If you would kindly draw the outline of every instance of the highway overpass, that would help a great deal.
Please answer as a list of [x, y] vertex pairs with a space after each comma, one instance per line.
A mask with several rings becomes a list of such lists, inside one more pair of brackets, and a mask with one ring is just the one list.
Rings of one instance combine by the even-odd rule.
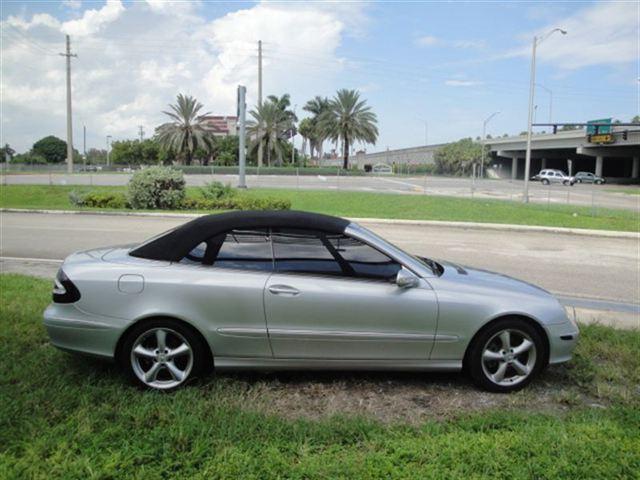
[[[559, 131], [555, 134], [548, 133], [536, 134], [532, 137], [531, 166], [531, 176], [545, 168], [555, 168], [573, 174], [579, 171], [588, 171], [604, 177], [609, 181], [624, 183], [640, 183], [640, 125], [636, 127], [612, 127], [610, 143], [599, 144], [590, 142], [585, 130]], [[501, 177], [524, 178], [526, 143], [526, 135], [521, 135], [488, 140], [492, 157], [492, 165]], [[623, 131], [628, 131], [624, 139]]]

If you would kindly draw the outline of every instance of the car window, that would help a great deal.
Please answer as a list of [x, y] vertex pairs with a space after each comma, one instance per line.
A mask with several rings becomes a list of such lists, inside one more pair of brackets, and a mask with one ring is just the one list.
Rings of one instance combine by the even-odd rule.
[[359, 240], [343, 235], [338, 235], [308, 230], [290, 229], [284, 230], [280, 229], [272, 232], [275, 266], [276, 270], [282, 272], [294, 272], [353, 277], [388, 281], [394, 278], [401, 266], [387, 256]]
[[273, 259], [270, 241], [268, 231], [261, 229], [256, 230], [234, 230], [220, 236], [210, 243], [212, 249], [219, 248], [213, 260], [213, 267], [230, 268], [250, 270], [261, 270], [270, 271], [273, 267]]
[[248, 229], [244, 230], [235, 230], [221, 234], [197, 245], [179, 263], [190, 264], [202, 264], [220, 268], [231, 268], [249, 270], [271, 271], [273, 267], [273, 259], [268, 229]]
[[374, 248], [356, 239], [343, 235], [327, 237], [339, 255], [351, 266], [356, 276], [364, 278], [391, 280], [395, 278], [401, 267], [400, 264]]

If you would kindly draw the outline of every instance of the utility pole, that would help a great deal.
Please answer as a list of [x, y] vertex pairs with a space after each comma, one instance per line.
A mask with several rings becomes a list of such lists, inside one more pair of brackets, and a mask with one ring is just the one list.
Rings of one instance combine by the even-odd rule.
[[139, 125], [139, 132], [140, 142], [142, 142], [144, 137], [144, 127], [141, 125]]
[[[293, 123], [291, 129], [291, 137], [292, 147], [291, 164], [294, 165], [295, 163], [295, 144], [294, 140], [295, 134], [295, 123]], [[297, 109], [297, 105], [298, 104], [294, 105], [294, 116]]]
[[[258, 108], [262, 107], [262, 42], [260, 39], [258, 42]], [[258, 132], [258, 138], [259, 142], [258, 149], [258, 167], [261, 167], [263, 163], [263, 148], [261, 138], [261, 130], [259, 127]]]
[[83, 125], [83, 162], [86, 166], [87, 155], [86, 152], [86, 125]]
[[70, 40], [70, 36], [66, 34], [66, 53], [60, 53], [59, 55], [66, 57], [66, 77], [67, 123], [67, 169], [68, 173], [73, 173], [73, 150], [72, 127], [72, 111], [71, 88], [71, 57], [77, 57], [77, 54], [71, 54]]
[[239, 136], [239, 179], [238, 188], [246, 188], [245, 174], [246, 166], [246, 160], [245, 139], [246, 133], [245, 129], [246, 117], [246, 105], [245, 101], [246, 93], [246, 87], [240, 85], [238, 88], [238, 104]]
[[110, 164], [110, 142], [112, 137], [111, 135], [107, 135], [106, 137], [107, 155], [107, 166], [111, 165]]

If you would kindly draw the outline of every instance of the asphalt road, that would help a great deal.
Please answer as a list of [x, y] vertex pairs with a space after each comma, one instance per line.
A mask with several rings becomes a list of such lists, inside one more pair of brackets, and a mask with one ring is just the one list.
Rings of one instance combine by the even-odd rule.
[[[511, 200], [518, 201], [522, 199], [523, 182], [506, 180], [484, 180], [473, 182], [469, 178], [427, 177], [370, 176], [274, 175], [250, 175], [245, 178], [249, 188], [285, 188], [318, 189], [391, 193], [440, 195], [460, 197]], [[557, 185], [544, 186], [538, 182], [530, 182], [530, 198], [533, 203], [565, 204], [628, 209], [640, 211], [640, 196], [610, 191], [607, 186], [577, 184], [572, 187]], [[13, 174], [3, 176], [2, 182], [6, 184], [96, 185], [126, 185], [131, 175], [123, 173], [101, 173], [99, 174]], [[234, 185], [239, 184], [237, 175], [203, 175], [185, 175], [187, 184], [197, 186], [215, 180]]]
[[[536, 232], [514, 232], [430, 226], [364, 223], [364, 225], [396, 244], [415, 254], [450, 260], [465, 265], [478, 267], [513, 276], [536, 284], [560, 296], [569, 298], [577, 306], [581, 298], [584, 306], [597, 308], [608, 303], [623, 304], [635, 311], [640, 303], [639, 240]], [[93, 215], [14, 213], [1, 212], [0, 264], [1, 270], [53, 275], [61, 259], [74, 251], [101, 246], [139, 242], [186, 221], [182, 218]]]

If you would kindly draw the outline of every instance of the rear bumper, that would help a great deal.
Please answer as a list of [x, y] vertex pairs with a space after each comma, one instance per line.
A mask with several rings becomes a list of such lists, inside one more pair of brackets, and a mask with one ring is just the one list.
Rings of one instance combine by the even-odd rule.
[[81, 311], [72, 304], [50, 304], [44, 312], [44, 325], [50, 338], [51, 343], [62, 350], [110, 359], [114, 358], [115, 348], [120, 337], [127, 325], [122, 324], [123, 320], [93, 315]]
[[574, 323], [568, 321], [564, 323], [546, 326], [550, 349], [549, 354], [549, 364], [556, 364], [566, 362], [571, 360], [573, 352], [577, 344], [579, 337], [579, 331], [577, 327]]

